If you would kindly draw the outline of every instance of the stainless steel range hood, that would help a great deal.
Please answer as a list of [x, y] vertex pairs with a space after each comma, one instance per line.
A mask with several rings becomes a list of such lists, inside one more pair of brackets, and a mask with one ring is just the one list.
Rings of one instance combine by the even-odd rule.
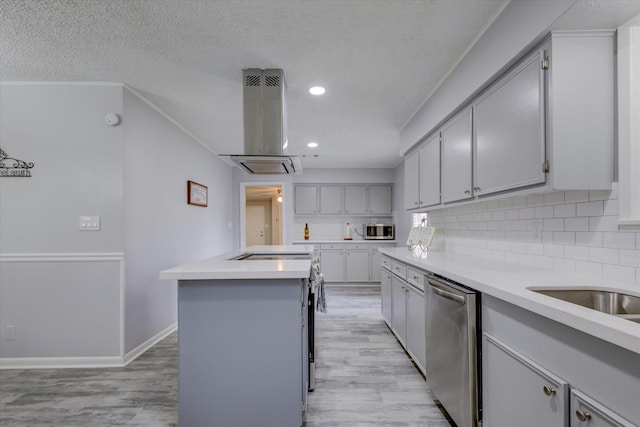
[[251, 68], [243, 70], [243, 107], [244, 129], [244, 155], [225, 155], [219, 156], [229, 163], [236, 165], [250, 174], [302, 174], [302, 164], [300, 158], [296, 156], [287, 155], [287, 144], [286, 84], [283, 69], [266, 69]]

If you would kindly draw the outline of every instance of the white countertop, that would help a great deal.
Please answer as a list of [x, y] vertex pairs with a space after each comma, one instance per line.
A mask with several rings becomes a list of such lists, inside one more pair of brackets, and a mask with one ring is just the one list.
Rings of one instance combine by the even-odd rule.
[[380, 252], [408, 264], [443, 276], [484, 293], [523, 308], [634, 352], [640, 354], [640, 324], [557, 299], [533, 292], [529, 288], [549, 288], [568, 289], [577, 287], [584, 288], [605, 288], [630, 294], [640, 296], [637, 284], [597, 280], [516, 264], [465, 255], [434, 251], [423, 255], [418, 255], [401, 246], [396, 248], [379, 248]]
[[294, 240], [293, 244], [297, 245], [302, 244], [316, 244], [329, 243], [334, 244], [338, 243], [353, 244], [396, 244], [397, 240], [371, 239], [358, 239], [346, 240], [342, 239], [330, 240], [315, 239], [313, 240]]
[[[175, 280], [259, 279], [285, 279], [308, 278], [310, 274], [311, 261], [314, 245], [283, 245], [279, 246], [261, 245], [226, 253], [215, 257], [205, 259], [166, 270], [160, 272], [160, 279]], [[295, 260], [230, 260], [245, 253], [272, 254], [292, 253], [297, 254], [309, 254], [309, 259]]]

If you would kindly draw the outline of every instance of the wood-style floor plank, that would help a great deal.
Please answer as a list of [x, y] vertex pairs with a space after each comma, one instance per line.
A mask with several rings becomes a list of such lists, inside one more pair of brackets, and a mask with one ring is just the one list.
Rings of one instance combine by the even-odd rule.
[[[378, 286], [336, 286], [327, 288], [328, 313], [317, 313], [317, 378], [315, 391], [309, 394], [307, 427], [423, 426], [448, 427], [448, 423], [438, 408], [424, 380], [385, 325], [380, 315], [380, 292]], [[172, 334], [124, 368], [82, 369], [0, 370], [0, 425], [9, 427], [28, 426], [38, 427], [47, 426], [176, 426], [178, 422], [177, 405], [177, 334]]]

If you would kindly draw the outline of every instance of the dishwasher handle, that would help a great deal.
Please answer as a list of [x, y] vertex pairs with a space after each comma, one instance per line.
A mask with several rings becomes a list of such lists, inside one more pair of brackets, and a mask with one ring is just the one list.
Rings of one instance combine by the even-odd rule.
[[465, 306], [466, 301], [465, 297], [442, 289], [436, 286], [437, 282], [433, 283], [430, 279], [429, 282], [434, 293], [444, 298], [451, 300]]

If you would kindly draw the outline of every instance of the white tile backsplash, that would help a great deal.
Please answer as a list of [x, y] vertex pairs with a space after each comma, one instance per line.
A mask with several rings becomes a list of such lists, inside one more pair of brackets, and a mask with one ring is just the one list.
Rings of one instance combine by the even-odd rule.
[[442, 246], [448, 251], [477, 255], [565, 272], [570, 272], [589, 277], [640, 284], [640, 231], [618, 231], [618, 215], [617, 187], [614, 183], [613, 191], [563, 191], [518, 197], [497, 201], [480, 202], [429, 212], [429, 224], [439, 229]]

